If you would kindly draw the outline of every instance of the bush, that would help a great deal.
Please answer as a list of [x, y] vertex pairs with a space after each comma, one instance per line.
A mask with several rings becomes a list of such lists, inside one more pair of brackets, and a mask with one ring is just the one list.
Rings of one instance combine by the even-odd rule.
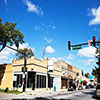
[[4, 92], [8, 92], [9, 90], [8, 86], [4, 91]]

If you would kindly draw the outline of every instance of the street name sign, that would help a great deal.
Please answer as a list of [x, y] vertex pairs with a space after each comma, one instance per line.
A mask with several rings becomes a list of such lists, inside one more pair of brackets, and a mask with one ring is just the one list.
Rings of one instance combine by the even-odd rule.
[[81, 49], [81, 46], [75, 46], [71, 48], [74, 50]]

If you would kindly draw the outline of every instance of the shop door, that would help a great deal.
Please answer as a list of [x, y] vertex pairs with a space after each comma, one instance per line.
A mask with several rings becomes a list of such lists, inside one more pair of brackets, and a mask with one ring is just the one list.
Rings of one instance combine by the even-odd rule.
[[32, 72], [28, 72], [28, 77], [27, 84], [27, 88], [32, 88], [33, 91], [35, 88], [35, 77], [36, 73]]

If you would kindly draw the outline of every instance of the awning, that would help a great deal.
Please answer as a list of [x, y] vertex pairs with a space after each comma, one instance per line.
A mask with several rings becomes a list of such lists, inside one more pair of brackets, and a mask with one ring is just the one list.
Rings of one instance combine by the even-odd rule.
[[80, 84], [82, 81], [83, 80], [80, 80]]
[[87, 83], [86, 79], [85, 81], [84, 79], [83, 83]]

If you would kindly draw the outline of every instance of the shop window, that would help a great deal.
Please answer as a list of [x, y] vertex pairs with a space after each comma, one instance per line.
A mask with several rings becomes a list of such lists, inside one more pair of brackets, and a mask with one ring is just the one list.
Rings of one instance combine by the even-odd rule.
[[38, 75], [37, 76], [37, 88], [46, 88], [46, 76]]
[[13, 87], [15, 87], [20, 88], [22, 85], [22, 74], [14, 74]]

